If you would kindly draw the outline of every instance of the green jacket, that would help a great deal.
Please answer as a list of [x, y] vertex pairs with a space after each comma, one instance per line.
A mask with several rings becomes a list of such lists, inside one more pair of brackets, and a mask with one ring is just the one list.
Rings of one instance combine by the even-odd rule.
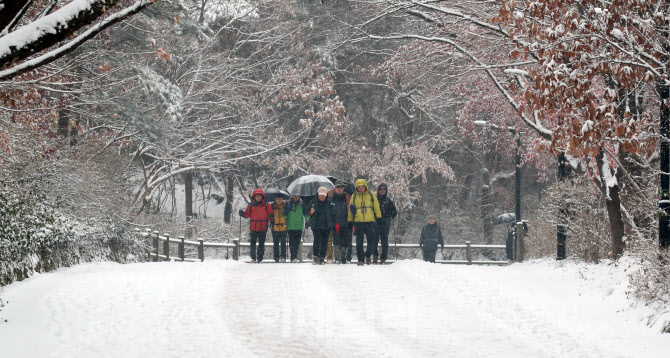
[[305, 205], [302, 199], [296, 202], [295, 203], [291, 198], [286, 204], [283, 209], [282, 214], [286, 221], [287, 230], [303, 230], [304, 226], [304, 222], [305, 218], [309, 216], [308, 210], [305, 210]]

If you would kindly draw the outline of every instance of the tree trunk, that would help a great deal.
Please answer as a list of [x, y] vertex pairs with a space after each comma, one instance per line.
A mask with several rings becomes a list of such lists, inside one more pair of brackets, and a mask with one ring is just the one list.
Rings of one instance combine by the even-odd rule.
[[[600, 175], [601, 183], [600, 187], [601, 191], [605, 196], [606, 202], [606, 207], [610, 226], [611, 236], [611, 253], [613, 258], [617, 259], [622, 255], [625, 247], [624, 238], [624, 225], [623, 214], [621, 209], [620, 190], [619, 182], [623, 179], [621, 174], [621, 170], [617, 169], [613, 170], [608, 166], [606, 169], [604, 166], [604, 151], [601, 149], [596, 159]], [[616, 178], [616, 184], [611, 184], [607, 182], [605, 175], [607, 171]]]
[[[193, 176], [191, 171], [184, 173], [185, 191], [185, 214], [187, 223], [191, 221], [193, 217]], [[192, 231], [190, 225], [187, 225], [186, 236], [190, 238], [192, 235]]]
[[234, 186], [234, 178], [232, 173], [229, 173], [227, 177], [225, 191], [226, 201], [224, 209], [224, 222], [230, 224], [232, 217], [233, 194]]
[[670, 98], [670, 88], [662, 83], [659, 83], [657, 90], [659, 94], [661, 104], [660, 113], [660, 132], [661, 136], [660, 141], [660, 190], [659, 207], [660, 211], [659, 224], [659, 240], [660, 246], [665, 248], [670, 247], [670, 179], [668, 174], [670, 171], [670, 143], [668, 142], [670, 131], [670, 107], [668, 101]]
[[[566, 226], [568, 222], [568, 210], [566, 201], [561, 196], [559, 207], [557, 221], [557, 253], [556, 260], [562, 260], [566, 258], [566, 242], [567, 238], [566, 231]], [[568, 179], [570, 171], [570, 167], [563, 151], [558, 156], [558, 167], [557, 178], [559, 182], [563, 183]]]
[[482, 221], [484, 234], [484, 241], [488, 244], [492, 243], [493, 237], [493, 220], [494, 208], [493, 197], [491, 192], [490, 181], [488, 170], [484, 169], [483, 175], [482, 179], [484, 184], [482, 185], [480, 213]]

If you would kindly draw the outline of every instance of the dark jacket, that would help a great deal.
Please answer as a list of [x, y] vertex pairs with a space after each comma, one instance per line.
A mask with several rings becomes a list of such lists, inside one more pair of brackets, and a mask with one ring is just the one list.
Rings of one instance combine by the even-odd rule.
[[377, 198], [379, 202], [379, 205], [382, 216], [382, 218], [377, 220], [377, 225], [386, 227], [390, 226], [391, 220], [397, 216], [397, 210], [392, 200], [386, 195], [382, 196], [378, 194]]
[[437, 250], [438, 243], [444, 248], [444, 241], [443, 236], [441, 230], [437, 222], [434, 224], [428, 224], [424, 226], [421, 233], [420, 246], [425, 250]]
[[[268, 226], [268, 222], [273, 214], [273, 211], [270, 205], [266, 203], [265, 195], [262, 189], [255, 189], [252, 194], [252, 202], [247, 207], [243, 215], [244, 218], [250, 218], [250, 231], [267, 231]], [[256, 202], [254, 198], [258, 193], [263, 197], [260, 203]]]
[[[334, 218], [334, 205], [328, 197], [323, 203], [317, 199], [312, 201], [309, 206], [307, 210], [308, 214], [313, 207], [315, 211], [310, 217], [308, 226], [313, 229], [322, 230], [328, 230], [334, 228], [335, 223]], [[319, 224], [325, 224], [325, 227], [322, 225]], [[323, 221], [319, 220], [323, 218]]]
[[348, 221], [348, 210], [350, 198], [349, 194], [345, 193], [340, 194], [334, 193], [331, 199], [334, 206], [334, 221], [342, 228], [347, 227], [351, 224]]

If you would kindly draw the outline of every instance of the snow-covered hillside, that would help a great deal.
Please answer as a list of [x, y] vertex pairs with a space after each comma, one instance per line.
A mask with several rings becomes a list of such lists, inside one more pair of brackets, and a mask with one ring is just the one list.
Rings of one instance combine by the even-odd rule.
[[207, 261], [203, 263], [85, 264], [51, 273], [41, 274], [5, 287], [0, 294], [7, 304], [0, 314], [8, 322], [0, 324], [0, 357], [182, 357], [249, 357], [253, 356], [284, 357], [304, 356], [337, 357], [369, 356], [410, 357], [424, 356], [461, 357], [667, 357], [670, 335], [658, 333], [659, 326], [648, 327], [645, 318], [652, 312], [641, 308], [631, 308], [626, 293], [626, 265], [591, 265], [545, 260], [499, 267], [437, 265], [414, 261], [404, 261], [385, 266], [282, 264], [251, 264], [229, 261]]

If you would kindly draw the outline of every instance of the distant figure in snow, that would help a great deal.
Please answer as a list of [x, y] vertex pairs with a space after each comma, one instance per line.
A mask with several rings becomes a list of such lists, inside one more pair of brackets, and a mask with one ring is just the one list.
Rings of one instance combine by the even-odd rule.
[[286, 247], [287, 231], [286, 220], [282, 213], [285, 206], [284, 199], [280, 196], [276, 196], [274, 203], [270, 205], [274, 213], [271, 217], [273, 244], [273, 257], [275, 262], [286, 262]]
[[[388, 196], [388, 188], [387, 184], [383, 183], [378, 186], [377, 194], [377, 198], [379, 202], [379, 206], [381, 213], [381, 218], [377, 220], [377, 228], [374, 237], [376, 238], [372, 244], [373, 248], [373, 263], [377, 265], [379, 256], [380, 261], [379, 263], [384, 264], [388, 255], [388, 238], [391, 224], [391, 220], [397, 216], [397, 210], [392, 200]], [[381, 241], [382, 251], [380, 256], [378, 252], [378, 243]]]
[[[263, 259], [264, 253], [264, 247], [267, 231], [269, 221], [273, 213], [272, 207], [267, 203], [265, 195], [262, 189], [255, 189], [252, 194], [251, 203], [247, 206], [246, 210], [239, 210], [239, 216], [246, 218], [250, 218], [250, 253], [252, 261], [260, 263]], [[258, 248], [256, 252], [256, 245], [258, 241]]]
[[422, 228], [420, 241], [419, 246], [423, 251], [423, 257], [424, 261], [431, 262], [435, 263], [435, 258], [438, 244], [441, 245], [442, 251], [444, 248], [444, 241], [443, 236], [441, 230], [434, 217], [430, 215], [429, 219], [429, 223]]
[[296, 263], [298, 262], [298, 252], [303, 232], [303, 229], [306, 224], [304, 220], [308, 213], [307, 207], [299, 195], [293, 195], [290, 201], [285, 206], [282, 212], [286, 222], [289, 239], [290, 258], [291, 262]]

